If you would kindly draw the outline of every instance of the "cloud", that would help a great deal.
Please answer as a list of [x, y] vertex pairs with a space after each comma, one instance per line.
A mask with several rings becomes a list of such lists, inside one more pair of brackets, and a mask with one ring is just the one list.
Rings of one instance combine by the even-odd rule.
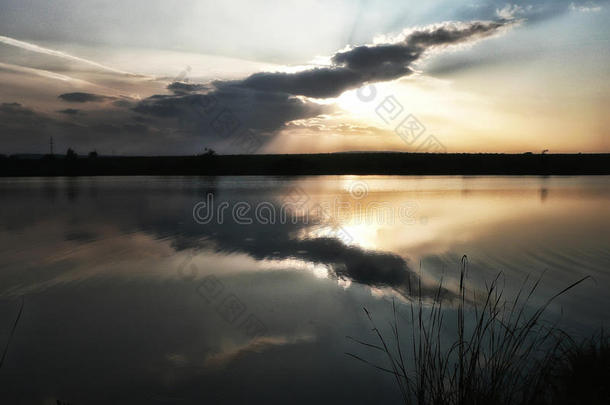
[[208, 96], [204, 95], [190, 95], [182, 97], [178, 96], [154, 95], [143, 100], [136, 105], [133, 110], [139, 113], [160, 117], [176, 117], [184, 112], [189, 107], [195, 106], [196, 107], [207, 105]]
[[10, 115], [14, 118], [17, 116], [29, 116], [34, 115], [33, 111], [24, 107], [21, 103], [13, 102], [11, 103], [2, 103], [0, 106], [0, 113]]
[[219, 116], [229, 117], [235, 125], [259, 133], [274, 134], [283, 129], [289, 122], [311, 118], [334, 111], [335, 107], [317, 102], [312, 99], [324, 99], [336, 97], [348, 90], [360, 87], [366, 83], [395, 80], [414, 73], [413, 64], [434, 52], [450, 46], [473, 43], [484, 38], [490, 37], [515, 24], [512, 20], [476, 21], [466, 23], [450, 22], [430, 26], [406, 32], [402, 38], [393, 42], [355, 47], [338, 52], [330, 57], [330, 66], [315, 67], [295, 72], [262, 72], [253, 74], [241, 80], [218, 80], [207, 85], [178, 82], [171, 83], [167, 88], [173, 95], [154, 95], [143, 100], [132, 110], [138, 113], [159, 118], [179, 120], [183, 130], [214, 138], [215, 134], [213, 122]]
[[77, 109], [72, 109], [71, 108], [67, 109], [59, 110], [58, 112], [63, 114], [70, 115], [75, 115], [79, 113], [81, 111]]
[[509, 3], [504, 0], [484, 0], [474, 2], [460, 8], [455, 15], [458, 19], [485, 18], [524, 18], [529, 24], [533, 24], [559, 16], [571, 10], [588, 11], [594, 11], [601, 8], [602, 4], [608, 3], [608, 0], [534, 0], [515, 4]]
[[340, 67], [330, 67], [328, 68], [316, 68], [296, 73], [273, 72], [269, 73], [256, 73], [241, 81], [222, 83], [223, 86], [229, 86], [247, 88], [254, 90], [266, 92], [276, 92], [294, 95], [299, 95], [316, 98], [324, 98], [335, 97], [339, 95], [347, 89], [359, 87], [364, 81], [362, 77], [358, 72], [348, 69]]
[[87, 110], [86, 115], [80, 110], [70, 108], [58, 111], [59, 115], [46, 114], [18, 103], [2, 103], [0, 107], [0, 131], [4, 148], [10, 144], [10, 153], [47, 153], [49, 149], [49, 136], [54, 138], [57, 153], [61, 153], [69, 147], [81, 153], [96, 149], [104, 153], [109, 153], [113, 150], [122, 153], [136, 154], [147, 153], [160, 153], [164, 152], [172, 154], [182, 153], [186, 151], [178, 149], [185, 143], [184, 139], [158, 129], [155, 122], [148, 124], [134, 122], [131, 110], [104, 109]]
[[171, 91], [175, 94], [186, 94], [198, 91], [205, 90], [207, 86], [200, 84], [194, 84], [177, 81], [168, 85], [167, 89]]
[[496, 14], [499, 18], [506, 19], [513, 19], [519, 16], [523, 16], [527, 11], [532, 9], [531, 5], [526, 6], [525, 8], [519, 5], [513, 4], [506, 4], [502, 9], [496, 9]]
[[225, 82], [214, 82], [215, 89], [203, 94], [195, 93], [168, 95], [155, 95], [141, 101], [133, 108], [135, 112], [158, 118], [175, 120], [174, 125], [180, 125], [180, 130], [206, 137], [211, 140], [223, 141], [225, 136], [224, 129], [217, 126], [220, 118], [230, 120], [229, 126], [242, 130], [250, 130], [260, 134], [274, 133], [284, 127], [286, 123], [290, 121], [314, 117], [329, 111], [330, 107], [296, 97], [284, 92], [265, 91], [230, 85]]
[[134, 102], [124, 99], [121, 99], [114, 101], [112, 104], [117, 107], [124, 108], [130, 108], [135, 106]]
[[583, 12], [597, 12], [601, 11], [601, 6], [595, 4], [597, 3], [590, 1], [587, 2], [579, 4], [577, 4], [573, 2], [570, 4], [570, 10], [574, 11]]
[[387, 134], [388, 130], [379, 128], [374, 126], [364, 126], [346, 123], [334, 124], [330, 121], [328, 116], [319, 116], [314, 118], [302, 120], [295, 120], [285, 125], [288, 130], [313, 132], [337, 135], [362, 136], [377, 136]]
[[[449, 22], [404, 31], [401, 36], [378, 43], [342, 49], [329, 57], [327, 65], [311, 67], [291, 72], [259, 72], [241, 79], [223, 80], [201, 83], [175, 81], [166, 86], [166, 94], [155, 94], [140, 100], [137, 96], [127, 97], [103, 91], [103, 95], [94, 90], [67, 92], [59, 95], [59, 100], [69, 103], [100, 103], [99, 107], [87, 110], [87, 114], [81, 114], [74, 108], [56, 108], [65, 117], [64, 121], [37, 113], [38, 118], [45, 121], [47, 125], [29, 129], [31, 134], [60, 136], [61, 129], [67, 127], [65, 140], [73, 148], [95, 148], [102, 151], [103, 146], [126, 153], [136, 150], [138, 154], [157, 153], [178, 154], [191, 153], [209, 146], [222, 153], [252, 153], [266, 150], [265, 146], [281, 131], [298, 127], [288, 127], [289, 123], [298, 123], [300, 129], [312, 119], [336, 112], [338, 107], [324, 99], [334, 98], [346, 91], [374, 82], [395, 80], [413, 74], [419, 62], [449, 47], [470, 44], [498, 34], [517, 23], [514, 19], [501, 19], [494, 21]], [[5, 42], [28, 50], [59, 56], [56, 51], [2, 37]], [[13, 134], [28, 132], [26, 121], [15, 124], [4, 123], [4, 127], [13, 127]], [[355, 128], [344, 127], [328, 128], [342, 133]], [[375, 134], [374, 128], [365, 128], [357, 133]], [[312, 122], [312, 129], [322, 131], [327, 129]], [[59, 80], [71, 80], [66, 76], [52, 77]], [[36, 74], [46, 75], [50, 72], [35, 70]], [[242, 141], [251, 139], [250, 134], [258, 138], [253, 142]], [[42, 138], [38, 143], [44, 145]]]
[[0, 36], [0, 43], [20, 48], [29, 51], [43, 54], [57, 57], [86, 64], [97, 68], [115, 73], [133, 76], [140, 76], [132, 73], [117, 69], [83, 58], [75, 56], [59, 51], [47, 48], [34, 44], [4, 36]]
[[64, 101], [69, 102], [79, 103], [92, 102], [102, 102], [107, 100], [114, 99], [113, 97], [109, 97], [95, 94], [91, 93], [79, 92], [75, 92], [71, 93], [66, 93], [62, 94], [58, 97]]
[[0, 70], [20, 73], [25, 74], [29, 74], [55, 80], [87, 86], [94, 86], [99, 87], [92, 83], [84, 80], [75, 78], [54, 72], [48, 71], [48, 70], [32, 68], [18, 65], [2, 63], [0, 61]]
[[499, 33], [502, 29], [515, 24], [515, 21], [507, 20], [497, 21], [477, 21], [466, 23], [449, 22], [412, 31], [400, 42], [360, 46], [336, 53], [331, 58], [332, 66], [309, 69], [294, 73], [274, 72], [256, 73], [241, 81], [223, 82], [220, 86], [234, 86], [269, 92], [278, 92], [315, 98], [325, 98], [336, 97], [345, 91], [360, 87], [366, 83], [395, 80], [413, 73], [413, 64], [432, 50], [458, 44], [472, 43]]
[[33, 153], [48, 152], [48, 136], [65, 136], [69, 137], [71, 133], [78, 134], [80, 131], [79, 126], [73, 123], [58, 121], [37, 112], [19, 103], [4, 103], [0, 105], [0, 133], [2, 133], [2, 141], [4, 145], [10, 145], [15, 152]]

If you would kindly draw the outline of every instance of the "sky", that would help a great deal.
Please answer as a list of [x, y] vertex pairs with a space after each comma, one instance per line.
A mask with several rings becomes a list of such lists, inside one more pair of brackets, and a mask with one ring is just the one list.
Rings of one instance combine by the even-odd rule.
[[105, 0], [3, 0], [0, 4], [0, 154], [49, 152], [51, 137], [56, 154], [72, 148], [82, 155], [94, 150], [103, 155], [195, 155], [210, 147], [219, 153], [310, 153], [363, 151], [484, 152], [585, 153], [610, 151], [610, 1], [531, 0], [513, 3], [491, 0], [418, 1], [368, 0], [287, 1], [124, 0], [118, 3]]

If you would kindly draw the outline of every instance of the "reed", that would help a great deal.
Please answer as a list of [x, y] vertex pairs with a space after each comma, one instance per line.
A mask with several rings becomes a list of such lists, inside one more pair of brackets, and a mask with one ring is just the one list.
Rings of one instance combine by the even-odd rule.
[[[354, 353], [346, 354], [393, 376], [400, 391], [403, 402], [408, 405], [523, 404], [547, 404], [551, 399], [550, 384], [568, 352], [566, 348], [574, 346], [573, 340], [556, 325], [543, 321], [542, 316], [553, 301], [587, 279], [582, 278], [555, 294], [538, 307], [532, 307], [531, 300], [540, 285], [542, 276], [532, 283], [526, 278], [515, 297], [509, 300], [504, 297], [504, 289], [499, 282], [501, 274], [495, 277], [482, 294], [467, 294], [466, 279], [468, 261], [465, 255], [461, 261], [459, 286], [456, 298], [447, 298], [442, 280], [431, 302], [424, 301], [420, 277], [414, 294], [410, 285], [409, 290], [411, 296], [406, 315], [411, 333], [401, 333], [399, 313], [393, 300], [392, 306], [393, 316], [390, 322], [391, 336], [384, 335], [377, 326], [371, 313], [363, 308], [377, 342], [373, 343], [347, 337], [360, 345], [384, 355], [387, 364], [380, 365]], [[446, 316], [453, 311], [457, 333], [449, 340], [442, 332], [447, 329]]]
[[0, 359], [0, 369], [1, 369], [5, 361], [11, 341], [12, 341], [13, 337], [19, 322], [20, 321], [24, 306], [24, 297], [22, 296], [21, 298], [21, 302], [17, 317], [13, 323], [10, 333], [3, 351], [2, 356]]

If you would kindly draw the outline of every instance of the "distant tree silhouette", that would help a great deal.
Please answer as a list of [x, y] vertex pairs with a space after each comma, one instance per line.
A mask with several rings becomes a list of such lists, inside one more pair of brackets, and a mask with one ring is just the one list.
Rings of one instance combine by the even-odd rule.
[[210, 148], [204, 148], [204, 154], [203, 152], [202, 156], [212, 156], [216, 155], [216, 151]]
[[[38, 176], [75, 175], [147, 174], [152, 175], [263, 175], [368, 174], [405, 174], [414, 175], [423, 174], [470, 175], [481, 174], [504, 175], [577, 175], [610, 174], [610, 166], [607, 164], [610, 154], [549, 154], [541, 155], [537, 151], [535, 155], [513, 154], [430, 154], [381, 152], [376, 153], [280, 155], [214, 155], [214, 151], [202, 150], [193, 159], [186, 156], [124, 157], [118, 156], [96, 160], [67, 158], [64, 154], [54, 160], [33, 159], [27, 156], [11, 155], [6, 159], [0, 159], [0, 176], [17, 176], [34, 175]], [[77, 156], [74, 151], [67, 156]]]
[[66, 158], [69, 160], [74, 160], [78, 158], [78, 156], [76, 152], [73, 149], [69, 148], [68, 149], [66, 154]]
[[94, 150], [94, 151], [89, 152], [88, 156], [90, 159], [94, 159], [98, 157], [98, 155], [97, 151]]

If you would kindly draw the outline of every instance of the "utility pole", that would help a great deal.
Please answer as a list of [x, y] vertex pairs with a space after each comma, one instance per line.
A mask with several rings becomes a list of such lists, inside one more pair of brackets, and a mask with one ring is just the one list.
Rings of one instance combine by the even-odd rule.
[[54, 145], [53, 138], [51, 135], [50, 140], [50, 155], [53, 156], [54, 154]]

